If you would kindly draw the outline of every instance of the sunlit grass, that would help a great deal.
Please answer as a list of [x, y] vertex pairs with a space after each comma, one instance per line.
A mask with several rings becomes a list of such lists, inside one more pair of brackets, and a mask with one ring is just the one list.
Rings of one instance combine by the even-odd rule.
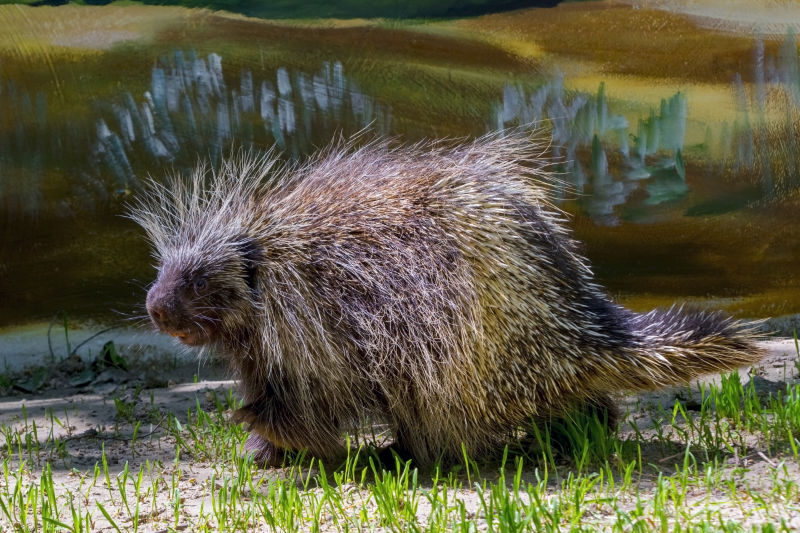
[[[614, 531], [790, 531], [800, 521], [800, 385], [788, 385], [771, 395], [758, 394], [753, 383], [743, 385], [737, 373], [723, 377], [721, 384], [691, 387], [691, 399], [677, 400], [671, 409], [637, 403], [638, 411], [627, 414], [620, 430], [609, 429], [595, 413], [577, 413], [568, 419], [532, 427], [530, 436], [508, 446], [500, 459], [487, 462], [464, 457], [462, 463], [421, 469], [411, 462], [379, 463], [372, 445], [351, 446], [349, 455], [338, 464], [323, 464], [303, 454], [288, 458], [280, 470], [261, 470], [243, 451], [245, 431], [227, 421], [236, 401], [233, 395], [213, 395], [209, 409], [199, 403], [186, 414], [169, 414], [163, 426], [143, 433], [139, 421], [118, 411], [118, 426], [88, 438], [100, 456], [92, 468], [73, 468], [66, 441], [71, 437], [54, 437], [66, 421], [52, 414], [44, 428], [29, 419], [24, 408], [17, 423], [1, 427], [2, 465], [0, 472], [0, 528], [21, 531], [182, 531], [479, 531], [585, 531], [598, 529]], [[108, 458], [107, 445], [120, 438], [129, 443], [128, 460], [114, 465]], [[149, 459], [145, 444], [171, 450], [172, 460]]]

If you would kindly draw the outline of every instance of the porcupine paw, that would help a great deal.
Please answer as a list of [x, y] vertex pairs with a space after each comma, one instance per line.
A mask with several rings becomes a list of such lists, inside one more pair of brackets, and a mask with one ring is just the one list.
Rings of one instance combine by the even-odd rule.
[[282, 466], [285, 454], [284, 450], [274, 445], [256, 433], [251, 431], [246, 441], [244, 447], [244, 453], [251, 454], [255, 463], [261, 466], [270, 467], [277, 467]]
[[282, 464], [284, 456], [284, 449], [268, 438], [269, 433], [257, 411], [249, 406], [245, 406], [236, 410], [233, 414], [233, 421], [236, 423], [243, 423], [250, 433], [244, 445], [244, 453], [252, 453], [255, 462], [262, 465], [270, 467], [279, 466]]

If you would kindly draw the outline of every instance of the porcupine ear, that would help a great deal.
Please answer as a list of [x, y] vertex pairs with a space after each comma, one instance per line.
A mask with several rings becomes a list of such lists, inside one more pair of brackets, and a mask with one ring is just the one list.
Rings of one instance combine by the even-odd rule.
[[246, 236], [244, 236], [237, 241], [237, 247], [245, 269], [245, 278], [247, 285], [253, 293], [257, 290], [256, 286], [257, 266], [261, 263], [262, 253], [255, 240]]

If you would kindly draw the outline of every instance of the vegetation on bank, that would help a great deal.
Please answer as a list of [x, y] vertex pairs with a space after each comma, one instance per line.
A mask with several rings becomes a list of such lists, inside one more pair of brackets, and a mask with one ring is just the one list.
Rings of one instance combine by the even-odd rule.
[[[224, 10], [249, 16], [270, 19], [365, 18], [432, 18], [473, 16], [528, 7], [551, 7], [558, 4], [561, 0], [377, 0], [367, 2], [356, 0], [276, 0], [264, 1], [242, 0], [128, 0], [129, 2], [153, 5], [177, 5], [190, 8], [208, 8], [216, 10]], [[70, 0], [0, 0], [0, 4], [5, 3], [22, 3], [35, 6], [44, 5], [56, 6], [66, 4]], [[79, 0], [75, 3], [89, 5], [107, 5], [114, 0]]]

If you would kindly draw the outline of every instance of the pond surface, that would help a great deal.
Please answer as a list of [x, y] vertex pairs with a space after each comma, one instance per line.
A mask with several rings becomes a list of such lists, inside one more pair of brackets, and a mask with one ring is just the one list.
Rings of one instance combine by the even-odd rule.
[[[424, 137], [471, 136], [521, 124], [545, 124], [562, 185], [554, 187], [557, 203], [574, 216], [573, 227], [598, 275], [614, 297], [636, 309], [684, 301], [724, 308], [741, 316], [760, 317], [800, 313], [798, 204], [774, 200], [793, 186], [777, 173], [772, 181], [731, 179], [732, 172], [756, 172], [758, 130], [733, 124], [727, 140], [689, 144], [685, 141], [691, 98], [678, 90], [635, 122], [619, 103], [606, 98], [604, 83], [592, 95], [564, 89], [569, 81], [556, 71], [540, 69], [493, 46], [430, 33], [391, 28], [343, 28], [272, 26], [223, 17], [182, 14], [177, 22], [136, 41], [123, 39], [104, 49], [58, 44], [41, 45], [41, 49], [6, 43], [0, 55], [0, 327], [49, 319], [62, 311], [72, 318], [113, 322], [141, 317], [145, 288], [155, 274], [141, 231], [123, 216], [126, 203], [137, 195], [146, 176], [190, 168], [201, 158], [215, 162], [237, 146], [261, 151], [275, 145], [290, 159], [300, 158], [340, 134], [349, 135], [366, 128], [376, 135], [392, 135], [407, 143]], [[741, 140], [750, 131], [751, 145]]]

